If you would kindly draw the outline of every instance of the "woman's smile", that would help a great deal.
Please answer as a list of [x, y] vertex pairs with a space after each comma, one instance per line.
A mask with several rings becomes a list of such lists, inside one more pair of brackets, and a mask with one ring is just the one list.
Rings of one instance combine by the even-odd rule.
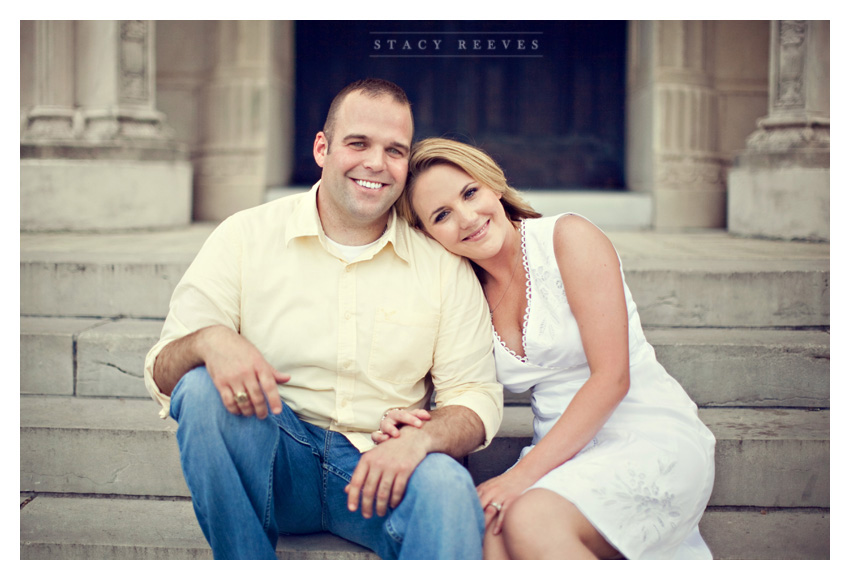
[[489, 218], [481, 227], [476, 230], [471, 234], [465, 237], [462, 241], [471, 242], [477, 241], [483, 238], [487, 233], [489, 229], [490, 222]]

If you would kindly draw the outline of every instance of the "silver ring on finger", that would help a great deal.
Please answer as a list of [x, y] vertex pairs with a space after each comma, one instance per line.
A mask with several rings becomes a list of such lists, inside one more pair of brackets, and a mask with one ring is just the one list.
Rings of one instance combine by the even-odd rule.
[[235, 399], [238, 404], [244, 404], [248, 402], [249, 398], [248, 394], [244, 391], [242, 391], [235, 394]]
[[495, 508], [497, 512], [500, 512], [502, 509], [502, 504], [497, 502], [490, 502], [487, 507], [491, 506]]
[[404, 410], [404, 408], [398, 407], [394, 408], [391, 408], [384, 412], [379, 423], [379, 425], [385, 420], [387, 419], [389, 414], [393, 411], [398, 410]]

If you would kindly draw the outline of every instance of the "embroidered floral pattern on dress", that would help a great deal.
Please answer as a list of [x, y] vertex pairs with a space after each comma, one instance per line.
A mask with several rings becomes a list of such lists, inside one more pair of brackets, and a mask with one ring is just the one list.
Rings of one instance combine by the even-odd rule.
[[602, 499], [604, 507], [621, 512], [620, 528], [629, 530], [644, 542], [658, 541], [677, 527], [682, 515], [676, 503], [676, 495], [662, 489], [665, 481], [671, 479], [678, 463], [674, 460], [667, 460], [657, 458], [657, 473], [648, 475], [629, 462], [620, 468], [611, 480], [608, 487], [594, 488], [593, 492]]

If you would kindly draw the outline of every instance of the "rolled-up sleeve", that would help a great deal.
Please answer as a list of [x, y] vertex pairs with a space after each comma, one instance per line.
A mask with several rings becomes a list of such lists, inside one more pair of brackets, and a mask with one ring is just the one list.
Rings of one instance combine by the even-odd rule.
[[485, 442], [479, 449], [488, 446], [499, 429], [503, 414], [503, 387], [497, 382], [493, 350], [492, 329], [487, 305], [480, 285], [467, 261], [450, 256], [442, 266], [442, 308], [431, 374], [434, 385], [436, 406], [453, 405], [465, 406], [475, 412], [483, 422], [485, 433]]
[[168, 344], [202, 328], [215, 325], [223, 325], [238, 331], [240, 322], [241, 262], [240, 244], [232, 220], [225, 220], [208, 238], [176, 287], [171, 299], [168, 312], [159, 340], [146, 355], [144, 370], [144, 381], [149, 394], [161, 406], [160, 417], [168, 418], [170, 409], [170, 397], [162, 393], [153, 378], [154, 365], [157, 357]]

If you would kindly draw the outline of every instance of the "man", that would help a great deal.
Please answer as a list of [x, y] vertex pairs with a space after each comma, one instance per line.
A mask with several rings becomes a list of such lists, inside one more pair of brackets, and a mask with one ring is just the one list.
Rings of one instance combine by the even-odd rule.
[[[455, 459], [488, 444], [501, 422], [502, 398], [491, 356], [491, 331], [486, 305], [470, 267], [398, 219], [392, 207], [404, 187], [413, 132], [412, 110], [403, 90], [390, 82], [372, 79], [351, 84], [337, 96], [314, 143], [314, 157], [323, 175], [310, 192], [281, 199], [231, 216], [213, 232], [175, 290], [160, 340], [147, 355], [144, 378], [151, 394], [177, 422], [182, 466], [198, 520], [217, 558], [274, 558], [279, 533], [331, 532], [371, 548], [384, 559], [480, 558], [484, 518], [469, 474]], [[370, 436], [390, 409], [418, 410], [428, 406], [433, 392], [437, 407], [420, 427], [402, 427], [400, 435], [375, 447]]]

